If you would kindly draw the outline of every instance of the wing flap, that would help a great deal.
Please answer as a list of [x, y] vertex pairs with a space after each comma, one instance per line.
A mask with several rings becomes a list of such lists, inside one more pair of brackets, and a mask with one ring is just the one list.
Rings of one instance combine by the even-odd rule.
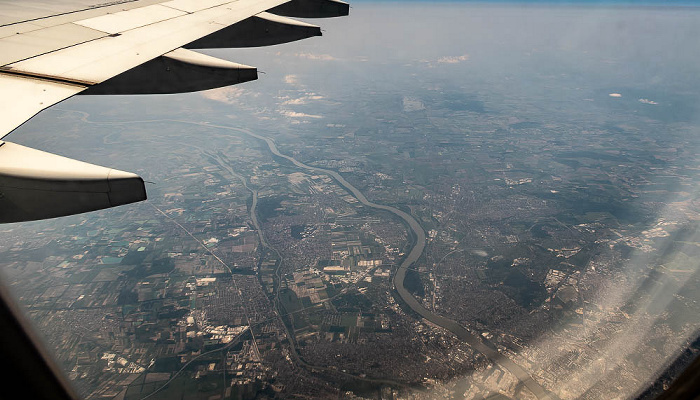
[[285, 0], [240, 0], [201, 11], [123, 32], [118, 36], [105, 37], [73, 47], [66, 48], [8, 65], [11, 70], [33, 75], [50, 76], [66, 80], [82, 82], [99, 83], [175, 49], [194, 40], [212, 33], [285, 2]]
[[3, 113], [3, 118], [0, 119], [0, 132], [7, 134], [44, 109], [85, 90], [85, 86], [30, 78], [0, 73], [0, 87], [2, 87], [2, 96], [0, 96], [0, 109]]
[[230, 1], [228, 0], [174, 0], [161, 3], [165, 6], [184, 11], [188, 13], [192, 13], [224, 4]]
[[118, 33], [148, 25], [185, 15], [188, 13], [179, 10], [161, 5], [151, 5], [144, 7], [105, 15], [75, 22], [75, 24], [111, 34]]
[[0, 48], [2, 48], [2, 52], [0, 52], [0, 65], [4, 65], [19, 60], [30, 58], [37, 55], [51, 52], [71, 46], [100, 38], [106, 36], [105, 33], [74, 24], [71, 23], [45, 28], [38, 29], [21, 34], [11, 35], [0, 39]]
[[10, 26], [30, 22], [44, 26], [52, 26], [90, 17], [122, 11], [128, 9], [143, 7], [148, 5], [162, 2], [164, 0], [121, 0], [105, 2], [97, 5], [95, 0], [54, 0], [50, 1], [42, 0], [35, 1], [29, 0], [0, 0], [0, 8], [2, 12], [0, 16], [0, 24]]
[[22, 34], [45, 28], [43, 26], [29, 22], [25, 23], [6, 26], [0, 26], [0, 38], [3, 38]]

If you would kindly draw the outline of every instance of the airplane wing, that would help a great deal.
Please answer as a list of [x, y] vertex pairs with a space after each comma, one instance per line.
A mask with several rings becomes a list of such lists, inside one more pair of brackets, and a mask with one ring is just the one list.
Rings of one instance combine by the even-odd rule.
[[[24, 1], [0, 0], [0, 139], [44, 109], [75, 95], [183, 93], [231, 85], [257, 79], [257, 68], [215, 58], [195, 51], [201, 48], [251, 47], [277, 44], [321, 35], [320, 27], [287, 17], [316, 18], [348, 15], [349, 4], [335, 0], [123, 0], [94, 5], [88, 0]], [[102, 209], [145, 200], [146, 193], [142, 178], [135, 174], [81, 162], [0, 140], [0, 223], [43, 219]]]

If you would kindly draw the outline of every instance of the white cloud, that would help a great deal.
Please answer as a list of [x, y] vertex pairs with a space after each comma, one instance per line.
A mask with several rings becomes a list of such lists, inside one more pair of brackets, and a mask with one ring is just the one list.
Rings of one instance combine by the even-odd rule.
[[323, 96], [317, 95], [313, 93], [309, 93], [308, 95], [300, 97], [301, 98], [287, 100], [282, 103], [284, 105], [302, 105], [306, 104], [310, 101], [316, 100], [320, 100], [324, 98]]
[[332, 61], [337, 60], [336, 58], [330, 55], [326, 54], [322, 54], [302, 53], [296, 53], [295, 56], [301, 58], [303, 58], [311, 60]]
[[207, 99], [222, 102], [228, 104], [236, 104], [241, 96], [249, 92], [245, 89], [229, 86], [220, 88], [203, 91], [199, 94]]
[[423, 110], [426, 108], [425, 107], [422, 101], [416, 97], [404, 96], [403, 99], [403, 108], [404, 112], [410, 112]]
[[440, 57], [437, 61], [438, 63], [445, 64], [455, 64], [463, 62], [469, 60], [469, 55], [465, 54], [466, 55], [456, 56], [448, 56]]
[[484, 250], [478, 249], [474, 249], [470, 251], [473, 254], [482, 257], [488, 257], [488, 253]]
[[656, 105], [659, 103], [648, 99], [646, 99], [640, 98], [638, 101], [645, 104]]
[[621, 98], [623, 96], [619, 93], [611, 93], [610, 92], [609, 97], [617, 98]]
[[294, 99], [284, 101], [282, 104], [285, 105], [303, 105], [307, 103], [305, 96], [300, 98]]
[[298, 82], [298, 77], [295, 75], [289, 74], [291, 75], [286, 75], [284, 78], [285, 83], [290, 84], [297, 84]]
[[319, 115], [317, 115], [302, 113], [289, 110], [283, 110], [279, 112], [284, 116], [291, 118], [305, 118], [322, 119], [323, 117]]

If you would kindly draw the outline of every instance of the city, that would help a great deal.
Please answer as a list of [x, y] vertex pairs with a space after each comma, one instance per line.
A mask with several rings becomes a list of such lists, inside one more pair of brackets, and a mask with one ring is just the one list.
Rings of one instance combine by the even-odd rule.
[[[42, 114], [16, 134], [28, 142], [41, 140], [59, 150], [80, 152], [107, 165], [131, 164], [148, 182], [148, 202], [78, 216], [0, 227], [0, 269], [80, 394], [90, 399], [257, 398], [618, 398], [641, 392], [679, 351], [697, 345], [699, 224], [697, 121], [661, 108], [673, 102], [663, 91], [616, 90], [601, 83], [551, 100], [542, 88], [571, 84], [569, 76], [524, 72], [535, 88], [509, 88], [502, 73], [455, 49], [448, 58], [391, 60], [392, 73], [342, 83], [314, 79], [334, 69], [349, 69], [325, 55], [343, 40], [331, 37], [325, 42], [259, 55], [308, 64], [308, 72], [288, 74], [284, 65], [271, 65], [270, 80], [170, 99], [172, 106], [161, 106], [153, 99], [123, 97], [94, 103], [88, 98], [72, 100]], [[347, 63], [367, 65], [368, 76], [384, 67], [383, 61], [353, 59]], [[48, 123], [67, 136], [40, 137]], [[413, 75], [437, 69], [443, 72], [416, 82]], [[421, 6], [411, 6], [401, 15], [405, 24]]]

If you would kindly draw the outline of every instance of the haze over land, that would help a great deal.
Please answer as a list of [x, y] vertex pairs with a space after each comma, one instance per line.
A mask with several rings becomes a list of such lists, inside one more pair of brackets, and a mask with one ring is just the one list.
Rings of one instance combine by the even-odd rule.
[[[76, 97], [42, 113], [9, 137], [12, 141], [94, 163], [136, 172], [151, 182], [148, 202], [80, 216], [0, 227], [0, 263], [2, 271], [82, 393], [89, 397], [156, 398], [262, 397], [483, 398], [499, 393], [510, 398], [631, 398], [696, 338], [699, 325], [698, 146], [700, 135], [700, 11], [691, 8], [551, 7], [544, 6], [357, 2], [349, 17], [322, 22], [324, 37], [268, 48], [207, 51], [212, 55], [259, 67], [265, 74], [256, 82], [199, 93], [168, 96]], [[405, 288], [420, 306], [408, 304], [391, 278], [404, 265]], [[453, 326], [419, 315], [418, 308], [453, 321]], [[416, 247], [421, 250], [415, 264], [403, 264]], [[422, 246], [413, 220], [426, 235]]]

